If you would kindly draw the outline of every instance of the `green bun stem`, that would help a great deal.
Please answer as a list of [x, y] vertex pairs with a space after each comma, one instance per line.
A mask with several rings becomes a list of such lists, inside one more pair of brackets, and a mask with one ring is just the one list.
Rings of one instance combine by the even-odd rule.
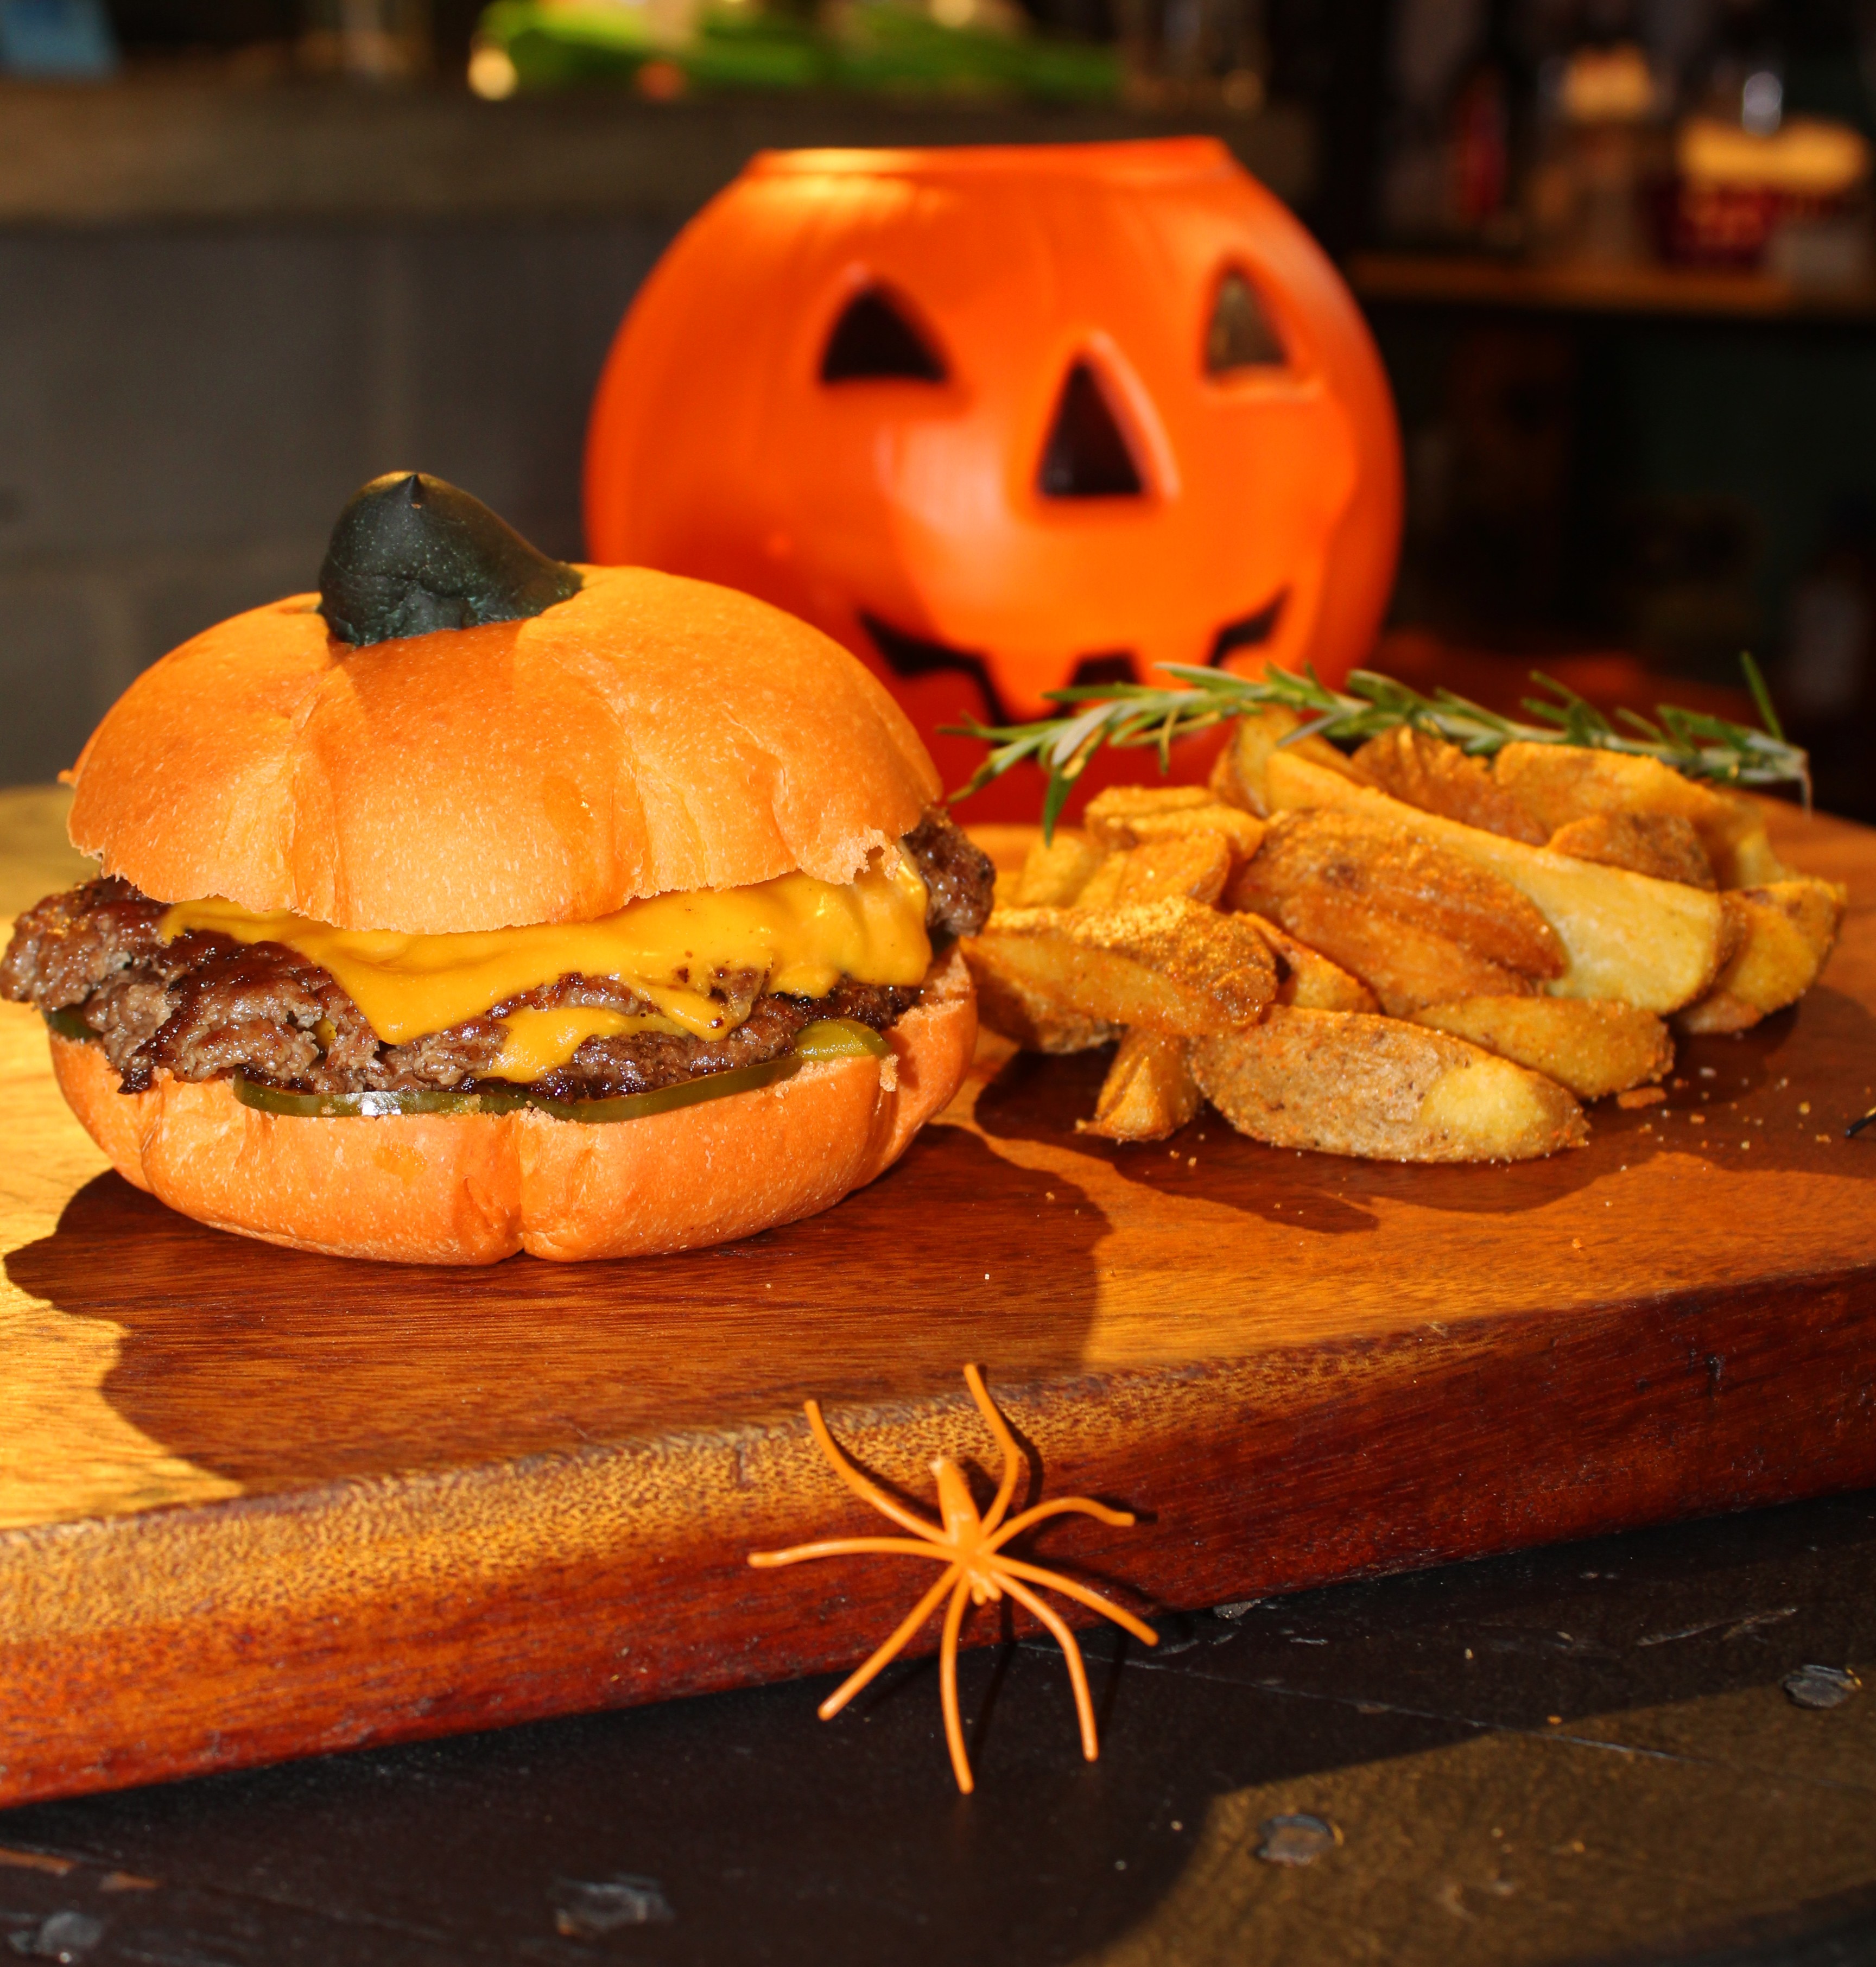
[[339, 515], [320, 573], [321, 612], [335, 638], [356, 648], [412, 635], [536, 617], [580, 590], [583, 578], [576, 569], [541, 554], [480, 502], [446, 481], [418, 472], [391, 473], [370, 481], [353, 496]]

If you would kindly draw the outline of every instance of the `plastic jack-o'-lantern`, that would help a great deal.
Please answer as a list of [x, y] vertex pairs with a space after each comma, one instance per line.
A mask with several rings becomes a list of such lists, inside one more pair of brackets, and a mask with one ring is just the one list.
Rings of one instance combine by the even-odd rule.
[[[1183, 139], [1087, 146], [762, 155], [685, 230], [647, 281], [618, 334], [596, 399], [586, 463], [586, 519], [593, 557], [696, 575], [753, 592], [817, 624], [875, 666], [927, 734], [965, 714], [1001, 722], [1048, 714], [1043, 693], [1067, 683], [1149, 679], [1161, 663], [1315, 665], [1337, 681], [1370, 646], [1391, 583], [1400, 524], [1400, 443], [1387, 380], [1348, 292], [1301, 226], [1214, 140]], [[983, 754], [970, 740], [935, 739], [941, 769], [960, 783]], [[973, 803], [979, 817], [998, 817], [1037, 791], [1012, 778]]]

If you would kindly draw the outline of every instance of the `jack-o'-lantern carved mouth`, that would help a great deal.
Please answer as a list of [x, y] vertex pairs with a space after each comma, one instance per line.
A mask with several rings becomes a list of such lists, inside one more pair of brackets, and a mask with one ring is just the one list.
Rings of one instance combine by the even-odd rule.
[[[986, 721], [997, 726], [1015, 722], [996, 684], [990, 657], [985, 652], [963, 649], [902, 630], [863, 609], [859, 619], [874, 648], [893, 674], [908, 680], [948, 672], [963, 674], [974, 683], [983, 698]], [[1220, 667], [1232, 654], [1267, 644], [1275, 634], [1289, 596], [1285, 587], [1261, 608], [1222, 625], [1215, 635], [1206, 661], [1212, 667]], [[1085, 654], [1074, 662], [1067, 681], [1070, 687], [1110, 683], [1136, 683], [1145, 680], [1133, 651], [1121, 649]]]

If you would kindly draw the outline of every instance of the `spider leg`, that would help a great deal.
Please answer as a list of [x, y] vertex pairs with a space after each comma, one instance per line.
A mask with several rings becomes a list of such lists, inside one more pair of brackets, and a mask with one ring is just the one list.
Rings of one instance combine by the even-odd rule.
[[914, 1635], [948, 1588], [958, 1579], [958, 1567], [951, 1565], [884, 1643], [837, 1691], [822, 1704], [817, 1711], [822, 1720], [831, 1720], [887, 1665]]
[[941, 1641], [941, 1697], [946, 1736], [955, 1777], [961, 1792], [968, 1795], [974, 1790], [974, 1780], [965, 1749], [959, 1710], [957, 1683], [957, 1656], [960, 1629], [968, 1595], [968, 1579], [961, 1578], [948, 1607]]
[[974, 1364], [967, 1363], [963, 1371], [974, 1401], [1003, 1455], [1003, 1472], [996, 1497], [983, 1523], [986, 1534], [994, 1529], [1001, 1521], [1012, 1497], [1022, 1467], [1021, 1453], [1009, 1429], [989, 1396], [979, 1368]]
[[1057, 1573], [999, 1555], [994, 1567], [999, 1574], [1011, 1573], [1045, 1585], [1089, 1607], [1122, 1626], [1148, 1645], [1157, 1645], [1157, 1633], [1133, 1615], [1074, 1580]]
[[1064, 1622], [1045, 1603], [1013, 1578], [1008, 1582], [1009, 1591], [1047, 1626], [1061, 1646], [1066, 1659], [1077, 1711], [1084, 1758], [1091, 1762], [1098, 1759], [1098, 1745], [1093, 1713], [1083, 1662], [1074, 1636]]
[[1086, 1497], [1057, 1498], [1035, 1506], [1003, 1526], [987, 1542], [987, 1549], [998, 1549], [1041, 1520], [1066, 1513], [1083, 1513], [1114, 1526], [1130, 1526], [1137, 1520], [1131, 1513], [1111, 1510]]
[[912, 1539], [880, 1537], [864, 1537], [822, 1541], [777, 1551], [750, 1552], [747, 1562], [755, 1568], [775, 1568], [812, 1559], [841, 1555], [886, 1552], [946, 1561], [951, 1554], [944, 1546]]
[[805, 1403], [805, 1410], [812, 1434], [822, 1453], [849, 1490], [880, 1513], [919, 1537], [935, 1542], [944, 1540], [942, 1532], [902, 1507], [866, 1478], [847, 1459], [828, 1431], [818, 1403], [811, 1398]]

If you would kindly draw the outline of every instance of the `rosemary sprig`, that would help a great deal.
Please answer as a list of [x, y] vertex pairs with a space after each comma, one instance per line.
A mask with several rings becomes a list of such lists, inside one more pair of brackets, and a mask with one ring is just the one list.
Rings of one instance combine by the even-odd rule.
[[1807, 752], [1786, 740], [1758, 664], [1743, 653], [1741, 664], [1765, 728], [1761, 729], [1668, 704], [1657, 706], [1657, 722], [1622, 709], [1623, 730], [1567, 686], [1534, 670], [1532, 680], [1553, 696], [1523, 699], [1522, 707], [1539, 722], [1519, 723], [1442, 688], [1429, 697], [1376, 671], [1355, 670], [1342, 692], [1325, 686], [1311, 669], [1300, 676], [1267, 667], [1261, 680], [1197, 665], [1164, 665], [1183, 686], [1166, 690], [1142, 684], [1096, 684], [1046, 692], [1048, 699], [1068, 707], [1064, 715], [1024, 725], [990, 728], [975, 720], [945, 730], [991, 744], [991, 752], [954, 799], [964, 799], [1023, 761], [1033, 761], [1048, 774], [1042, 824], [1050, 835], [1077, 779], [1100, 747], [1156, 748], [1167, 770], [1173, 741], [1272, 704], [1302, 712], [1306, 720], [1283, 744], [1313, 735], [1351, 745], [1403, 725], [1445, 738], [1472, 756], [1489, 756], [1512, 741], [1586, 747], [1653, 757], [1692, 778], [1737, 786], [1798, 785], [1808, 809], [1811, 792]]

